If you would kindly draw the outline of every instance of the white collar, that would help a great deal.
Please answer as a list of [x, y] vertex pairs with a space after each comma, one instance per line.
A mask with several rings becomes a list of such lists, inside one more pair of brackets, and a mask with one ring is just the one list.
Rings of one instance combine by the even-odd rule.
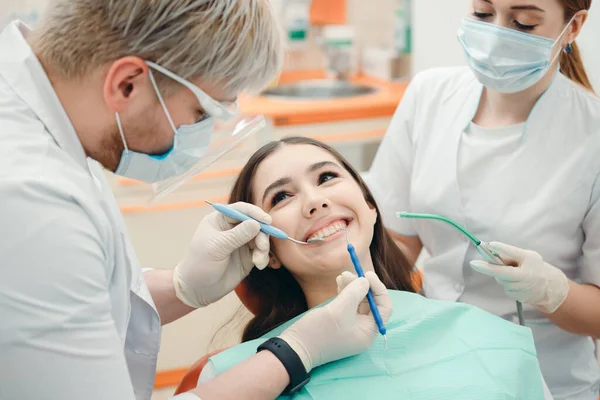
[[[542, 94], [533, 107], [525, 123], [522, 140], [530, 139], [539, 130], [539, 136], [543, 137], [543, 130], [539, 129], [529, 129], [531, 124], [536, 126], [547, 120], [547, 105], [552, 105], [557, 97], [567, 97], [572, 86], [572, 82], [559, 71], [557, 71], [550, 85]], [[484, 87], [471, 72], [470, 81], [471, 85], [468, 91], [468, 98], [462, 107], [465, 112], [463, 112], [460, 125], [462, 131], [467, 128], [473, 119], [478, 108], [482, 92]]]
[[31, 30], [27, 25], [20, 21], [14, 21], [8, 25], [0, 35], [0, 73], [15, 92], [29, 107], [50, 133], [59, 146], [71, 156], [81, 166], [88, 170], [87, 158], [77, 134], [51, 84], [42, 66], [26, 40]]

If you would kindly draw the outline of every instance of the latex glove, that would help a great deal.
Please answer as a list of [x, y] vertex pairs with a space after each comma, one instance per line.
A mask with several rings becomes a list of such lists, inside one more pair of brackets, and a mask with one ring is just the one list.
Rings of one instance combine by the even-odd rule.
[[[215, 211], [204, 218], [199, 225], [192, 239], [186, 255], [175, 269], [173, 279], [176, 295], [183, 303], [196, 308], [208, 305], [220, 299], [232, 291], [250, 272], [254, 266], [262, 270], [268, 265], [269, 237], [264, 233], [260, 232], [260, 226], [256, 221], [248, 220], [241, 223]], [[250, 204], [238, 202], [229, 206], [255, 219], [267, 224], [271, 224], [271, 217], [260, 208]]]
[[505, 291], [508, 296], [523, 303], [535, 306], [547, 315], [556, 311], [567, 297], [569, 288], [569, 280], [561, 270], [545, 262], [541, 256], [536, 252], [518, 248], [497, 242], [493, 242], [488, 245], [495, 251], [508, 263], [514, 265], [504, 266], [495, 265], [479, 260], [471, 261], [472, 268], [481, 273], [495, 278], [497, 282], [503, 286]]
[[384, 323], [388, 321], [392, 313], [392, 305], [387, 289], [374, 272], [367, 272], [366, 278], [359, 278], [349, 272], [345, 272], [337, 278], [338, 290], [338, 296], [328, 304], [320, 308], [312, 310], [282, 333], [280, 337], [297, 353], [306, 368], [307, 372], [318, 366], [347, 357], [358, 354], [370, 348], [378, 332], [373, 316], [370, 311], [366, 297], [369, 287], [377, 304]]

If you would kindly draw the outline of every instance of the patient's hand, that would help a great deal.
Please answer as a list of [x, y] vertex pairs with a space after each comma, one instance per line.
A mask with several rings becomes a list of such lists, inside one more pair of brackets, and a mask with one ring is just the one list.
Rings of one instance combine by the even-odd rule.
[[368, 271], [365, 278], [360, 278], [349, 272], [345, 272], [337, 278], [338, 290], [338, 296], [331, 302], [324, 307], [312, 310], [282, 333], [281, 338], [287, 342], [300, 357], [307, 371], [320, 365], [358, 354], [370, 348], [378, 332], [377, 326], [371, 313], [366, 297], [369, 287], [385, 324], [392, 314], [392, 304], [387, 290], [375, 273]]

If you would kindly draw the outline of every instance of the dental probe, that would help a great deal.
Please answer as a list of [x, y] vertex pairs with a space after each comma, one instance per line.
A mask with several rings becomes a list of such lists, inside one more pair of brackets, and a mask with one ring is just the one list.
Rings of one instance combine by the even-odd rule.
[[[380, 314], [376, 303], [373, 296], [370, 288], [367, 294], [367, 298], [371, 311], [373, 315], [378, 328], [379, 333], [383, 336], [384, 340], [384, 345], [387, 351], [388, 348], [387, 331], [384, 323]], [[364, 272], [361, 265], [353, 245], [349, 243], [348, 236], [348, 231], [346, 227], [345, 231], [345, 235], [347, 244], [347, 249], [349, 253], [354, 267], [356, 272], [359, 277], [365, 277]]]
[[273, 226], [257, 221], [253, 218], [226, 205], [217, 203], [213, 203], [205, 200], [205, 202], [213, 207], [217, 211], [226, 216], [241, 222], [252, 219], [259, 223], [261, 228], [260, 230], [268, 235], [279, 239], [291, 241], [298, 244], [305, 245], [323, 241], [323, 238], [311, 238], [306, 242], [297, 240], [290, 237], [283, 231]]

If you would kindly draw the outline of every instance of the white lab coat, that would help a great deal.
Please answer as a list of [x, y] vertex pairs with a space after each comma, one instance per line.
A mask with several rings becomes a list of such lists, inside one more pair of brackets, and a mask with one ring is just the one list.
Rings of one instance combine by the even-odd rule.
[[27, 26], [14, 22], [0, 36], [0, 399], [86, 399], [151, 399], [160, 339], [160, 321], [126, 231], [123, 219], [100, 166], [86, 157], [77, 136], [42, 67], [26, 42]]
[[[431, 257], [423, 265], [425, 294], [431, 298], [469, 303], [516, 322], [515, 301], [509, 299], [494, 279], [477, 273], [470, 268], [469, 260], [480, 258], [470, 243], [454, 229], [440, 222], [421, 220], [400, 220], [394, 215], [398, 211], [405, 211], [442, 214], [457, 221], [485, 241], [499, 241], [539, 252], [546, 261], [563, 270], [569, 278], [579, 282], [600, 285], [600, 111], [600, 100], [559, 73], [536, 104], [525, 126], [521, 144], [510, 161], [489, 176], [485, 183], [463, 200], [457, 180], [457, 153], [461, 135], [475, 114], [483, 87], [467, 68], [446, 68], [427, 71], [416, 76], [398, 108], [369, 173], [369, 184], [382, 211], [385, 225], [401, 235], [418, 235]], [[594, 343], [591, 338], [570, 334], [554, 325], [531, 307], [524, 307], [527, 324], [533, 332], [543, 373], [555, 399], [598, 400], [600, 372], [594, 353]]]

